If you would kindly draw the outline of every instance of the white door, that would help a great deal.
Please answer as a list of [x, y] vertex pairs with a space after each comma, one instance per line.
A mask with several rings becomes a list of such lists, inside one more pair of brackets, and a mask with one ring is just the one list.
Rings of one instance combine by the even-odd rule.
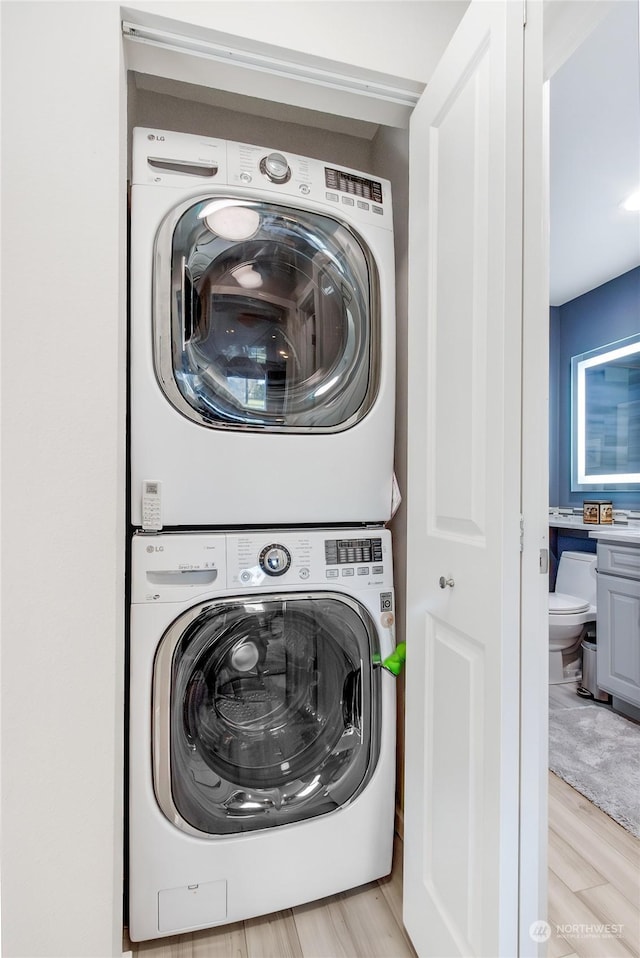
[[[524, 3], [472, 2], [412, 117], [410, 223], [408, 542], [404, 920], [419, 956], [518, 956], [519, 875], [521, 528], [521, 466], [523, 291], [523, 240]], [[536, 134], [540, 140], [540, 117], [535, 109]], [[529, 901], [525, 916], [538, 905]], [[542, 232], [540, 221], [530, 228]]]

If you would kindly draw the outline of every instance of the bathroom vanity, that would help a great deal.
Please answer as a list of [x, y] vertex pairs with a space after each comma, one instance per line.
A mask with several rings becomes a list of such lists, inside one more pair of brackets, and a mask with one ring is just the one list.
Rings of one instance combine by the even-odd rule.
[[640, 528], [604, 529], [600, 527], [588, 534], [597, 541], [597, 685], [614, 696], [614, 708], [617, 700], [624, 702], [640, 710]]

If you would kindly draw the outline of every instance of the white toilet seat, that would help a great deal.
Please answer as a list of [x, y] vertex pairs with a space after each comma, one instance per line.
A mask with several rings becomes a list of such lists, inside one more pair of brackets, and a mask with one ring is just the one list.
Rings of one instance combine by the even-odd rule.
[[589, 603], [578, 597], [561, 593], [553, 592], [549, 594], [549, 613], [555, 615], [563, 615], [584, 613], [589, 610]]

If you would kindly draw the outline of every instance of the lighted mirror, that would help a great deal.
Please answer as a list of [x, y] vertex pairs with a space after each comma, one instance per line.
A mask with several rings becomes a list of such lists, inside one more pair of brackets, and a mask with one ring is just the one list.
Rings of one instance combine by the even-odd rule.
[[571, 373], [572, 389], [572, 490], [633, 490], [640, 481], [640, 334], [573, 357]]

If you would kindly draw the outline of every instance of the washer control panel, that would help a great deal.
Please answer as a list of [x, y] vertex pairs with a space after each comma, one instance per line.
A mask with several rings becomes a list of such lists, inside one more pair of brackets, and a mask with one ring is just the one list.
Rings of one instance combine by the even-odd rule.
[[357, 590], [392, 585], [392, 565], [390, 533], [386, 530], [377, 530], [373, 533], [359, 530], [287, 530], [227, 534], [227, 576], [229, 585], [237, 584], [246, 589], [269, 585], [276, 587], [287, 584], [304, 584], [334, 588], [339, 585]]
[[[357, 592], [363, 590], [377, 590], [381, 603], [393, 594], [393, 572], [390, 531], [384, 529], [343, 529], [316, 529], [247, 531], [234, 533], [176, 532], [155, 534], [135, 533], [132, 543], [132, 603], [184, 602], [207, 596], [258, 590], [275, 591], [290, 587]], [[390, 611], [391, 606], [381, 605], [381, 612]]]

